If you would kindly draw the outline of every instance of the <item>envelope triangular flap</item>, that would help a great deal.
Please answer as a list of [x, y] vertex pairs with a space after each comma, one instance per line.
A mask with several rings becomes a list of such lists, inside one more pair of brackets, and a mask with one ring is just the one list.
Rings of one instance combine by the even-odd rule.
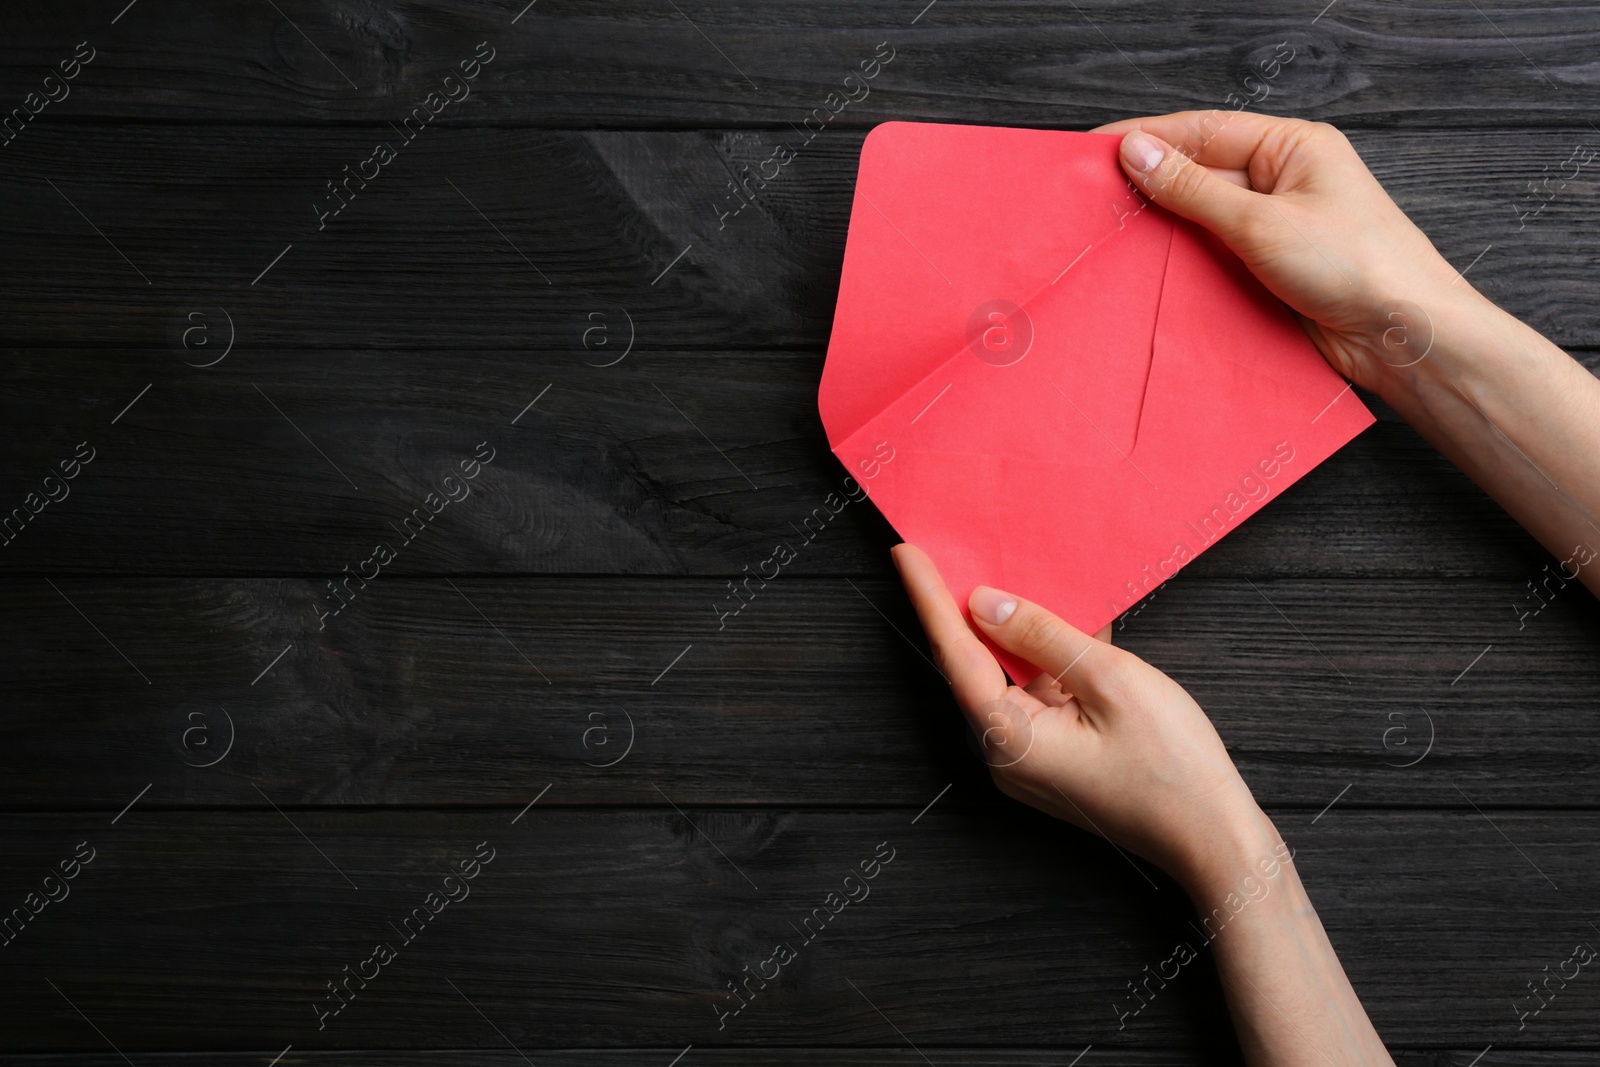
[[1117, 138], [1098, 134], [891, 121], [872, 130], [863, 146], [831, 339], [819, 394], [819, 408], [831, 443], [835, 447], [965, 345], [968, 320], [977, 307], [997, 298], [1024, 305], [1098, 241], [1119, 229], [1142, 204], [1116, 166]]
[[1154, 349], [1140, 437], [1130, 457], [1150, 472], [1172, 471], [1213, 481], [1213, 490], [1225, 494], [1242, 471], [1281, 442], [1312, 456], [1280, 486], [1296, 480], [1373, 421], [1371, 414], [1311, 344], [1287, 307], [1267, 290], [1215, 235], [1188, 221], [1177, 220], [1155, 332]]
[[[899, 456], [915, 454], [1002, 456], [1010, 461], [1082, 469], [1124, 465], [1133, 446], [1147, 380], [1171, 227], [1170, 222], [1154, 220], [1104, 238], [1089, 257], [1093, 267], [1081, 267], [1026, 305], [1034, 335], [1031, 348], [1015, 362], [999, 366], [982, 360], [965, 343], [834, 448], [853, 467], [887, 446]], [[908, 492], [937, 492], [937, 484], [917, 489], [907, 483], [912, 466], [903, 463], [884, 475], [880, 487], [901, 486]]]

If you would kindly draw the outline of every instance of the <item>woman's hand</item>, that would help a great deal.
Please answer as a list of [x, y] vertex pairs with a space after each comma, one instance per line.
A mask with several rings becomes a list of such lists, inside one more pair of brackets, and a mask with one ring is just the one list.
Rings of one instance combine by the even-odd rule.
[[1120, 155], [1129, 178], [1154, 202], [1215, 232], [1268, 288], [1298, 312], [1309, 336], [1336, 370], [1381, 398], [1495, 498], [1565, 566], [1579, 565], [1582, 582], [1600, 596], [1600, 520], [1600, 381], [1560, 349], [1481, 295], [1450, 266], [1383, 190], [1343, 135], [1331, 125], [1240, 112], [1211, 111], [1121, 120], [1098, 131], [1124, 135]]
[[1386, 365], [1400, 368], [1422, 359], [1434, 342], [1435, 331], [1493, 311], [1389, 197], [1340, 130], [1328, 124], [1231, 111], [1208, 111], [1121, 120], [1094, 131], [1124, 135], [1120, 158], [1130, 179], [1154, 202], [1215, 232], [1269, 289], [1299, 314], [1308, 334], [1336, 370], [1368, 390], [1381, 391]]
[[1238, 773], [1209, 719], [1181, 686], [1133, 654], [1082, 633], [1034, 603], [983, 586], [973, 591], [969, 606], [978, 625], [999, 646], [1028, 660], [1043, 672], [1025, 689], [1011, 685], [989, 649], [972, 634], [929, 556], [916, 547], [902, 543], [892, 553], [939, 664], [984, 748], [995, 784], [1008, 795], [1097, 834], [1156, 863], [1193, 891], [1238, 867], [1245, 854], [1269, 857], [1279, 840]]
[[[1201, 919], [1196, 942], [1211, 946], [1247, 1062], [1254, 1067], [1368, 1066], [1393, 1063], [1354, 993], [1294, 868], [1287, 848], [1242, 781], [1208, 718], [1180, 686], [1138, 657], [1077, 630], [1037, 605], [984, 586], [973, 591], [969, 605], [978, 626], [998, 645], [1029, 660], [1044, 672], [1025, 689], [1010, 685], [988, 648], [969, 629], [930, 558], [916, 547], [902, 543], [892, 553], [940, 664], [988, 755], [992, 776], [1002, 792], [1093, 832], [1160, 865], [1185, 886]], [[1118, 1019], [1138, 1015], [1143, 1003], [1136, 993]]]

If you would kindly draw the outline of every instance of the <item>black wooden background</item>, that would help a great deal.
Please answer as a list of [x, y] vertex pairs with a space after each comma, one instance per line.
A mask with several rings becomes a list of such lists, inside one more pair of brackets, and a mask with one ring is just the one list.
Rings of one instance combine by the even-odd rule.
[[[212, 0], [8, 4], [0, 15], [0, 108], [22, 108], [0, 153], [5, 511], [57, 494], [4, 545], [0, 894], [0, 1064], [458, 1064], [1177, 1065], [1238, 1059], [1214, 969], [1202, 959], [1119, 1029], [1127, 988], [1191, 934], [1183, 895], [1161, 874], [998, 796], [974, 756], [886, 557], [894, 533], [867, 505], [852, 505], [725, 628], [713, 607], [842, 481], [814, 408], [863, 132], [891, 117], [1083, 129], [1125, 115], [1235, 105], [1338, 122], [1396, 198], [1474, 284], [1593, 366], [1600, 365], [1600, 162], [1573, 164], [1599, 147], [1600, 9], [1585, 3], [1017, 0]], [[1586, 944], [1600, 946], [1600, 615], [1588, 593], [1549, 580], [1555, 561], [1401, 422], [1369, 397], [1381, 421], [1119, 622], [1116, 637], [1190, 688], [1290, 843], [1325, 925], [1382, 1036], [1406, 1063], [1579, 1065], [1600, 1051], [1600, 964], [1581, 969], [1540, 1011], [1530, 991]], [[733, 183], [758, 166], [883, 45], [894, 57], [736, 216]], [[885, 841], [895, 858], [813, 942], [793, 928]], [[494, 457], [410, 544], [395, 529], [474, 452]], [[396, 127], [474, 55], [489, 56], [461, 99], [404, 142]], [[494, 856], [409, 944], [398, 926], [477, 852]], [[782, 939], [799, 955], [719, 1029], [718, 1008]], [[327, 184], [357, 170], [382, 140], [398, 152], [336, 217]], [[357, 570], [382, 540], [398, 553], [336, 616], [327, 583]], [[398, 953], [334, 1016], [330, 990], [386, 940]], [[76, 453], [94, 456], [71, 481], [44, 481]], [[1283, 41], [1295, 54], [1273, 79], [1259, 72]]]

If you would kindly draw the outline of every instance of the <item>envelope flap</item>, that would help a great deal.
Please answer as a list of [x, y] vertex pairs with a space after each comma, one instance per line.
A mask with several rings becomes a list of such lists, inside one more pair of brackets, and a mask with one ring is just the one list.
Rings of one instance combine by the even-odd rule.
[[961, 347], [974, 309], [998, 297], [1021, 303], [1047, 286], [1089, 248], [1121, 227], [1143, 206], [1116, 164], [1119, 139], [1110, 135], [891, 121], [872, 130], [863, 147], [831, 339], [819, 394], [819, 408], [831, 444], [838, 445]]
[[1133, 459], [1150, 471], [1193, 469], [1198, 456], [1225, 474], [1281, 441], [1321, 461], [1375, 420], [1341, 377], [1328, 365], [1285, 305], [1270, 293], [1215, 235], [1192, 223], [1179, 219], [1174, 232], [1157, 322], [1149, 385]]

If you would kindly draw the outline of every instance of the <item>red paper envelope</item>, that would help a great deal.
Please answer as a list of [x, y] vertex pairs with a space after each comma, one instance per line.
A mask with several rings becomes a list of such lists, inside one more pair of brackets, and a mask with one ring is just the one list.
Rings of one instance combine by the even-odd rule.
[[[975, 585], [992, 585], [1037, 601], [1088, 633], [1096, 632], [1375, 420], [1319, 354], [1287, 309], [1211, 234], [1141, 199], [1118, 166], [1116, 135], [894, 122], [874, 128], [864, 143], [819, 406], [831, 447], [901, 535], [930, 553], [962, 608]], [[1038, 672], [1003, 653], [1000, 662], [1020, 685]]]

